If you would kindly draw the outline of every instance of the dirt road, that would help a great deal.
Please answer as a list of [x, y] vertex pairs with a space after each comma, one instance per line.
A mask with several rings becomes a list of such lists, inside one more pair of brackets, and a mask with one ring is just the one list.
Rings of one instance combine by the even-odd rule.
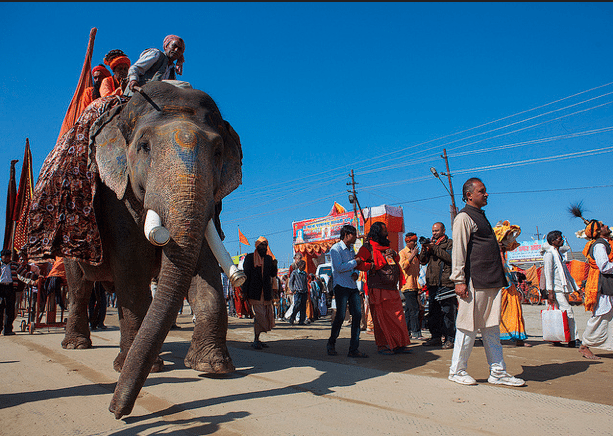
[[[595, 351], [603, 358], [597, 362], [583, 359], [576, 349], [554, 347], [540, 341], [540, 307], [524, 306], [530, 347], [503, 346], [509, 372], [528, 380], [524, 388], [493, 387], [486, 383], [488, 372], [482, 347], [476, 346], [469, 362], [469, 371], [479, 382], [478, 386], [460, 386], [446, 380], [452, 351], [411, 345], [413, 352], [407, 355], [385, 356], [377, 354], [373, 336], [362, 332], [360, 349], [371, 356], [367, 359], [352, 359], [345, 356], [349, 340], [349, 328], [343, 328], [337, 345], [338, 357], [326, 356], [325, 346], [330, 330], [330, 320], [324, 319], [308, 326], [292, 327], [283, 321], [271, 332], [261, 336], [271, 347], [261, 351], [251, 349], [252, 320], [231, 318], [227, 340], [238, 371], [226, 377], [207, 377], [185, 367], [183, 360], [188, 348], [193, 326], [187, 305], [184, 314], [179, 316], [180, 330], [172, 330], [162, 351], [167, 371], [150, 375], [131, 415], [116, 421], [107, 408], [118, 376], [112, 369], [112, 361], [118, 351], [119, 334], [115, 309], [111, 309], [107, 318], [108, 330], [92, 332], [94, 348], [87, 350], [62, 350], [60, 344], [63, 334], [61, 329], [43, 330], [0, 338], [0, 434], [49, 435], [219, 434], [224, 435], [371, 434], [516, 434], [520, 422], [524, 434], [568, 434], [588, 430], [589, 434], [611, 434], [613, 403], [610, 393], [613, 387], [613, 354]], [[587, 316], [580, 307], [575, 309], [581, 335]]]

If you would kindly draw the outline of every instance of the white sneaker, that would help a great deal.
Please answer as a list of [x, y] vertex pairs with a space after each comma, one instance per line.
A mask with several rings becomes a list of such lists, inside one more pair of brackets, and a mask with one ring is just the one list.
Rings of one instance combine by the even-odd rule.
[[466, 371], [462, 370], [461, 370], [457, 372], [459, 373], [453, 374], [449, 374], [448, 378], [449, 380], [460, 384], [467, 385], [475, 385], [477, 384], [475, 379], [470, 376]]
[[491, 373], [488, 379], [488, 383], [493, 384], [499, 384], [511, 386], [521, 386], [525, 385], [525, 380], [512, 376], [506, 372], [502, 372], [500, 373]]

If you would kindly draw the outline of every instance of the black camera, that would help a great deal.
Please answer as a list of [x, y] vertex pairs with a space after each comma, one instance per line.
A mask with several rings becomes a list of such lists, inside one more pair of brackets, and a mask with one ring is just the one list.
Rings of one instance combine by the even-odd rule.
[[423, 236], [422, 235], [419, 239], [419, 243], [422, 245], [426, 244], [431, 244], [431, 240], [430, 239]]

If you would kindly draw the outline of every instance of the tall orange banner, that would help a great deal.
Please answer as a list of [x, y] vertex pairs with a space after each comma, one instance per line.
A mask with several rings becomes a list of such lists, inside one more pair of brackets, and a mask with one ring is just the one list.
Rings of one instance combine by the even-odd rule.
[[28, 215], [33, 194], [33, 179], [32, 158], [28, 139], [26, 139], [26, 144], [21, 174], [14, 208], [13, 221], [15, 221], [15, 230], [13, 246], [15, 250], [19, 251], [24, 246], [27, 241], [28, 233]]

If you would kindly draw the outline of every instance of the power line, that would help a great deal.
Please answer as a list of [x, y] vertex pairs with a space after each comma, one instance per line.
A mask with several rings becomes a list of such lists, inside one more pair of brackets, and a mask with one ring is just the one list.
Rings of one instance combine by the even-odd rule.
[[[371, 163], [364, 168], [375, 166], [387, 161], [381, 161], [373, 164], [373, 160], [377, 161], [385, 157], [405, 151], [416, 147], [478, 129], [485, 126], [552, 105], [560, 102], [613, 84], [613, 81], [609, 83], [576, 93], [566, 97], [523, 111], [477, 126], [407, 147], [372, 158], [365, 159], [327, 170], [309, 175], [287, 182], [281, 182], [274, 184], [269, 184], [264, 188], [257, 188], [250, 190], [243, 191], [243, 194], [256, 193], [266, 189], [266, 192], [270, 192], [272, 188], [286, 186], [291, 183], [309, 179], [310, 178], [323, 175], [366, 162]], [[613, 92], [609, 92], [565, 107], [523, 120], [485, 132], [449, 142], [445, 144], [423, 150], [418, 151], [418, 153], [449, 145], [450, 144], [476, 136], [485, 134], [542, 116], [565, 109], [612, 94]], [[605, 103], [605, 104], [579, 111], [551, 120], [511, 132], [505, 134], [509, 134], [524, 130], [582, 112], [604, 106], [611, 103]], [[504, 135], [498, 135], [491, 138], [485, 138], [479, 141], [457, 147], [455, 149], [475, 144], [484, 140], [496, 138]], [[228, 199], [230, 202], [239, 198]]]

